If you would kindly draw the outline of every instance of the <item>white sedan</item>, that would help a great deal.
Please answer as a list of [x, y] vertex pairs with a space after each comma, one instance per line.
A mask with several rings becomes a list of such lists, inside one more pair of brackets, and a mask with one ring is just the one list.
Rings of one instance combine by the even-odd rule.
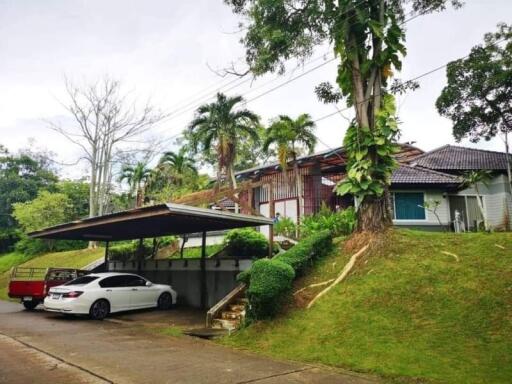
[[109, 313], [155, 307], [166, 310], [176, 303], [177, 293], [168, 285], [154, 284], [139, 275], [124, 273], [94, 273], [77, 278], [62, 285], [51, 288], [44, 302], [44, 310], [68, 314], [87, 314], [93, 319], [101, 320], [106, 317]]

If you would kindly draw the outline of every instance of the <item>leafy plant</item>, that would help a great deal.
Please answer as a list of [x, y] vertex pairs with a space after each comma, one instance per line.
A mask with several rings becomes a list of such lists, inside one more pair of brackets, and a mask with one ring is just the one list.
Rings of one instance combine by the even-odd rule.
[[333, 212], [324, 205], [317, 214], [304, 217], [301, 224], [301, 232], [304, 237], [310, 236], [320, 231], [327, 230], [335, 237], [352, 233], [356, 225], [356, 213], [354, 208], [352, 207], [337, 212]]
[[260, 319], [271, 317], [277, 313], [282, 303], [285, 296], [291, 288], [295, 274], [293, 268], [289, 265], [281, 261], [274, 259], [262, 259], [255, 261], [251, 269], [250, 279], [250, 283], [247, 294], [250, 304], [250, 316]]
[[263, 257], [268, 255], [269, 243], [263, 234], [251, 228], [245, 228], [241, 229], [236, 229], [229, 231], [224, 240], [224, 243], [227, 248], [227, 252], [231, 255], [237, 257]]
[[280, 235], [291, 238], [294, 238], [296, 234], [296, 225], [293, 221], [293, 220], [287, 217], [281, 217], [274, 225], [274, 230], [275, 234]]
[[332, 247], [332, 237], [329, 231], [321, 231], [303, 240], [286, 252], [278, 255], [271, 259], [263, 259], [255, 261], [250, 269], [241, 273], [237, 276], [237, 280], [245, 283], [249, 285], [247, 292], [248, 299], [251, 307], [249, 316], [254, 319], [261, 319], [271, 317], [275, 315], [279, 309], [290, 289], [294, 278], [304, 272], [306, 268], [312, 264], [314, 260], [321, 258], [331, 251]]

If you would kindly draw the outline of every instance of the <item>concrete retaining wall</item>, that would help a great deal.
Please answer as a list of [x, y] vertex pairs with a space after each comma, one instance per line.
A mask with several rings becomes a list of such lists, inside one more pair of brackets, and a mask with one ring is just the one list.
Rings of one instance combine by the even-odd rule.
[[[141, 271], [137, 271], [137, 262], [109, 262], [109, 271], [136, 273], [142, 275], [154, 283], [169, 284], [178, 292], [178, 303], [196, 308], [200, 308], [201, 304], [201, 276], [200, 259], [178, 259], [176, 260], [149, 260], [142, 262]], [[252, 260], [218, 259], [205, 259], [206, 273], [207, 303], [208, 309], [214, 305], [238, 285], [236, 281], [236, 277], [238, 273], [249, 268], [252, 264]]]

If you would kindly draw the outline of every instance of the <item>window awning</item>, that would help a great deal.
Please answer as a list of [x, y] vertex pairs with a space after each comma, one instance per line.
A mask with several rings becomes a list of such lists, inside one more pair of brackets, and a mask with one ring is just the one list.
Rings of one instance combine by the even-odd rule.
[[110, 241], [157, 237], [169, 235], [179, 235], [246, 227], [251, 227], [274, 224], [272, 220], [264, 217], [238, 214], [177, 204], [168, 203], [139, 208], [101, 216], [84, 219], [39, 230], [28, 234], [32, 238], [77, 240], [100, 241]]

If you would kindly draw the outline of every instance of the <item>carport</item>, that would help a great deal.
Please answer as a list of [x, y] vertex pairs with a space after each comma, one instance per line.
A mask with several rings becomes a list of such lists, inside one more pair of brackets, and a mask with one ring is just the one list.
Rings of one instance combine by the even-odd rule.
[[[105, 241], [105, 265], [107, 269], [114, 271], [137, 272], [158, 283], [170, 283], [178, 291], [178, 295], [185, 295], [193, 305], [205, 309], [211, 306], [233, 289], [236, 284], [234, 277], [240, 271], [250, 266], [250, 261], [241, 264], [236, 258], [225, 260], [209, 260], [206, 256], [206, 241], [208, 232], [247, 227], [256, 227], [273, 224], [272, 220], [267, 218], [169, 203], [139, 208], [91, 218], [84, 219], [43, 229], [29, 234], [31, 238], [72, 240]], [[108, 249], [110, 242], [114, 241], [139, 239], [140, 246], [144, 238], [154, 238], [170, 235], [185, 235], [194, 233], [202, 233], [202, 250], [200, 259], [152, 260], [143, 260], [140, 251], [136, 261], [125, 263], [108, 262]], [[181, 293], [176, 284], [182, 284]], [[228, 271], [223, 275], [221, 271]]]

